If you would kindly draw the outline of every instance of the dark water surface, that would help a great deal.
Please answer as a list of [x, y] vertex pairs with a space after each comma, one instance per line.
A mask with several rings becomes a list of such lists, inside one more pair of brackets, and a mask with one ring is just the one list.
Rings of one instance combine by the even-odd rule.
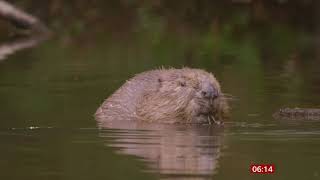
[[[320, 179], [320, 122], [301, 120], [274, 120], [271, 114], [282, 107], [307, 107], [320, 108], [320, 42], [319, 3], [312, 1], [277, 3], [258, 1], [254, 3], [222, 3], [208, 1], [201, 3], [189, 0], [182, 4], [166, 1], [135, 2], [129, 1], [94, 1], [89, 5], [82, 1], [72, 1], [61, 8], [58, 0], [45, 4], [26, 0], [19, 3], [27, 9], [45, 20], [56, 34], [51, 39], [34, 48], [22, 50], [3, 59], [0, 63], [0, 179], [115, 179], [202, 179], [288, 179], [292, 180], [309, 179]], [[135, 73], [161, 67], [178, 67], [186, 66], [205, 69], [215, 74], [225, 92], [234, 96], [232, 103], [232, 118], [226, 122], [224, 127], [114, 123], [98, 127], [94, 119], [93, 114], [103, 100]], [[249, 169], [251, 163], [262, 164], [274, 164], [276, 173], [270, 175], [258, 175], [250, 174]]]

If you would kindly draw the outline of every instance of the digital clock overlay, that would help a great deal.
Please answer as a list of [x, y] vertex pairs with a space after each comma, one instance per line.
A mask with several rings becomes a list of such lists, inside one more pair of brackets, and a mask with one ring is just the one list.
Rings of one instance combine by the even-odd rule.
[[251, 164], [250, 167], [250, 173], [255, 174], [271, 174], [275, 173], [275, 165], [273, 164]]

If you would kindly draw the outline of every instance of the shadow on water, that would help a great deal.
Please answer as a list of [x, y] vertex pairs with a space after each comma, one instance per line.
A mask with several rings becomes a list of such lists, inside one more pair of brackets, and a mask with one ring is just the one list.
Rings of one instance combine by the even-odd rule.
[[219, 169], [219, 158], [221, 155], [221, 149], [223, 145], [223, 129], [218, 127], [204, 126], [164, 125], [166, 124], [155, 124], [128, 122], [123, 121], [121, 122], [111, 122], [100, 124], [100, 128], [113, 128], [111, 129], [101, 129], [99, 135], [101, 137], [107, 140], [105, 145], [117, 148], [117, 152], [136, 156], [140, 158], [149, 165], [151, 171], [159, 174], [163, 179], [210, 179]]

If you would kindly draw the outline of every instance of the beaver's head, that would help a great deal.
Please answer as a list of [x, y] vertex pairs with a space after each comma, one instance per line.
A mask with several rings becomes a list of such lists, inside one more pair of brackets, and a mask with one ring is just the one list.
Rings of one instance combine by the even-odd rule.
[[[222, 95], [219, 83], [212, 74], [202, 70], [185, 68], [183, 69], [166, 70], [165, 73], [162, 73], [158, 80], [159, 85], [156, 91], [149, 93], [145, 96], [145, 105], [150, 107], [155, 106], [153, 112], [156, 117], [162, 119], [162, 121], [170, 120], [170, 119], [176, 122], [183, 121], [187, 121], [191, 123], [210, 123], [216, 120], [222, 120], [222, 116], [227, 112], [227, 104]], [[155, 119], [154, 117], [149, 119]]]

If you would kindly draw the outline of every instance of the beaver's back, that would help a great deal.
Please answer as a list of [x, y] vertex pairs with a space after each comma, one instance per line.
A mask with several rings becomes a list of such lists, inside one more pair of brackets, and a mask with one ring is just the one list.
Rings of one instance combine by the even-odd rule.
[[136, 108], [138, 103], [143, 96], [145, 92], [155, 90], [158, 84], [158, 79], [160, 75], [162, 70], [153, 70], [151, 71], [144, 72], [135, 76], [129, 80], [116, 91], [108, 98], [102, 104], [98, 109], [95, 114], [96, 119], [104, 121], [109, 120], [132, 120], [136, 118]]

